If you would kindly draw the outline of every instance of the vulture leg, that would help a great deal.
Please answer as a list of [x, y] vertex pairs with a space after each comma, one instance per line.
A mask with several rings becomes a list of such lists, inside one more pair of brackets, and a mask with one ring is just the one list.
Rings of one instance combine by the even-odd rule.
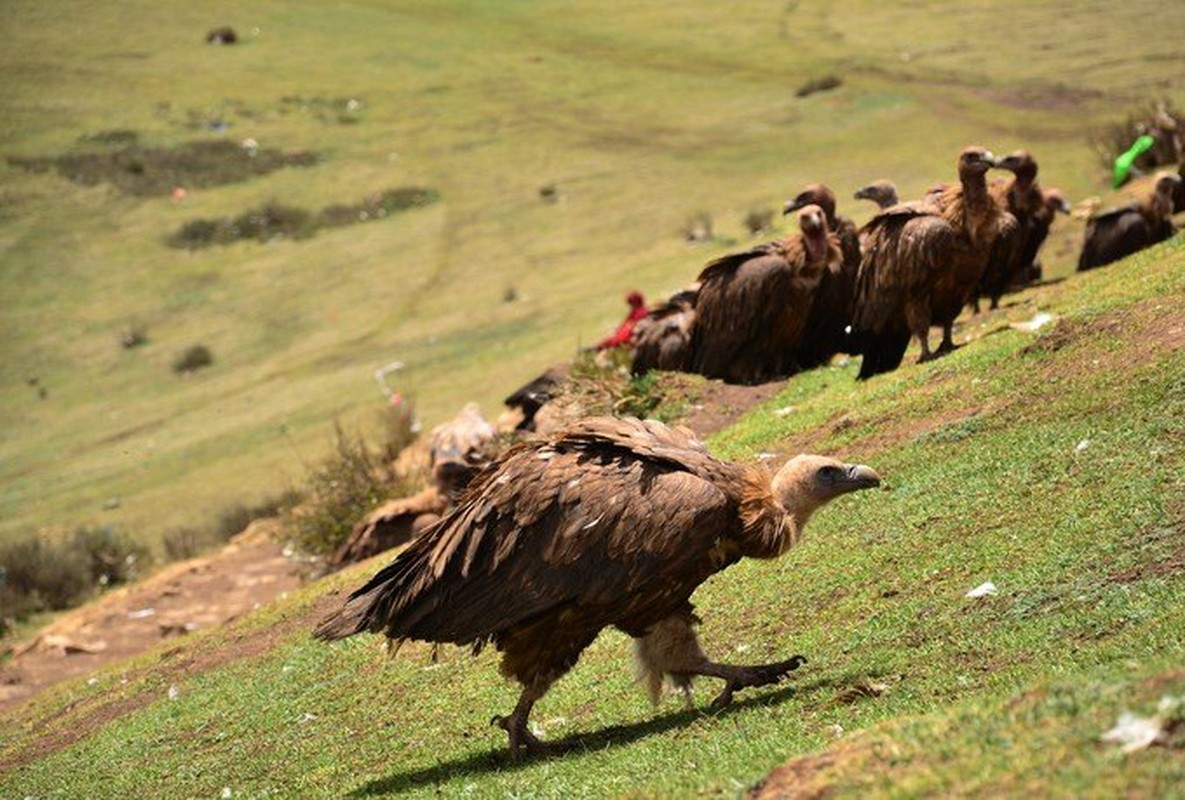
[[491, 721], [492, 725], [503, 728], [508, 733], [512, 760], [518, 760], [523, 753], [532, 754], [546, 753], [550, 747], [531, 733], [528, 726], [528, 716], [534, 704], [544, 692], [526, 686], [513, 712], [508, 716], [495, 716]]
[[652, 700], [657, 700], [664, 676], [683, 692], [685, 701], [690, 703], [692, 677], [699, 676], [720, 678], [726, 681], [725, 687], [710, 706], [717, 711], [730, 703], [736, 690], [776, 683], [807, 660], [799, 654], [785, 661], [761, 665], [732, 665], [711, 661], [701, 649], [693, 626], [699, 619], [689, 612], [678, 613], [659, 622], [644, 636], [635, 640], [635, 651], [643, 678], [647, 679]]
[[930, 349], [929, 340], [930, 316], [928, 312], [929, 299], [925, 298], [925, 308], [922, 303], [912, 302], [907, 305], [905, 310], [906, 322], [909, 329], [918, 340], [922, 351], [917, 363], [922, 363], [937, 357]]
[[[943, 335], [942, 340], [935, 354], [935, 357], [952, 352], [958, 348], [953, 341], [953, 323], [948, 323], [943, 325]], [[997, 307], [993, 305], [993, 308]]]

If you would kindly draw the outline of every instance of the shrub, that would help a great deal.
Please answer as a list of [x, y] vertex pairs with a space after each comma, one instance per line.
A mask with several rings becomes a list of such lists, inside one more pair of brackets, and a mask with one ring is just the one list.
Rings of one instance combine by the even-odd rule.
[[800, 86], [795, 93], [796, 97], [805, 97], [815, 93], [832, 90], [841, 86], [843, 82], [841, 78], [833, 74], [810, 80]]
[[302, 494], [305, 501], [285, 512], [285, 531], [296, 547], [306, 553], [317, 555], [332, 552], [348, 537], [355, 523], [399, 488], [390, 468], [372, 454], [361, 438], [348, 436], [339, 424], [335, 423], [335, 446], [330, 454], [309, 468]]
[[179, 374], [189, 373], [210, 365], [214, 362], [211, 351], [204, 345], [198, 344], [189, 347], [174, 360], [173, 371]]
[[751, 236], [755, 236], [770, 229], [773, 223], [774, 211], [767, 209], [755, 209], [748, 212], [743, 221], [744, 226]]
[[137, 577], [141, 566], [146, 561], [147, 549], [127, 535], [109, 526], [95, 528], [83, 528], [76, 530], [68, 545], [69, 549], [79, 553], [85, 557], [92, 585], [107, 586], [129, 582]]
[[1117, 157], [1127, 151], [1138, 137], [1145, 133], [1152, 133], [1157, 139], [1157, 143], [1149, 150], [1137, 157], [1133, 165], [1138, 173], [1151, 171], [1162, 165], [1176, 165], [1179, 153], [1172, 153], [1171, 134], [1156, 123], [1164, 117], [1176, 121], [1178, 128], [1185, 119], [1180, 111], [1172, 106], [1171, 100], [1165, 100], [1149, 101], [1131, 111], [1123, 120], [1096, 128], [1090, 133], [1088, 138], [1102, 165], [1107, 169], [1111, 169]]

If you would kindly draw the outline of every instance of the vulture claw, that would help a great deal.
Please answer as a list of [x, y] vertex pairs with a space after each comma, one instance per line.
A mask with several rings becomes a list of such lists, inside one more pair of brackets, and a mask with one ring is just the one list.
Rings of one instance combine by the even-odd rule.
[[712, 711], [719, 711], [730, 704], [737, 689], [763, 686], [777, 682], [806, 662], [806, 656], [796, 655], [784, 661], [763, 665], [744, 667], [727, 667], [719, 665], [726, 681], [725, 687], [713, 701], [710, 707]]

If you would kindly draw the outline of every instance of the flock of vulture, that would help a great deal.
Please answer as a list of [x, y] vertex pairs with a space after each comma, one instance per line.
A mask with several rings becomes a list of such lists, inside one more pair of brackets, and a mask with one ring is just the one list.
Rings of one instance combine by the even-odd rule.
[[[797, 455], [772, 475], [763, 467], [716, 460], [690, 432], [649, 420], [592, 416], [520, 442], [478, 467], [469, 462], [473, 441], [491, 441], [495, 430], [468, 406], [455, 426], [443, 426], [432, 432], [432, 469], [440, 487], [379, 509], [334, 558], [368, 555], [383, 545], [382, 520], [404, 519], [415, 540], [319, 624], [313, 635], [331, 641], [364, 632], [383, 633], [395, 646], [409, 639], [500, 650], [502, 675], [518, 682], [522, 691], [511, 714], [493, 719], [508, 735], [512, 759], [549, 749], [528, 723], [533, 707], [607, 626], [632, 637], [640, 674], [655, 699], [664, 683], [681, 692], [690, 707], [694, 678], [724, 680], [712, 708], [728, 705], [737, 690], [776, 682], [806, 661], [801, 655], [762, 665], [725, 664], [709, 658], [699, 643], [691, 595], [707, 578], [744, 558], [775, 559], [797, 543], [811, 517], [836, 498], [881, 484], [872, 468], [815, 455]], [[860, 230], [836, 215], [834, 194], [822, 185], [811, 186], [784, 207], [798, 218], [796, 234], [708, 263], [694, 288], [679, 294], [636, 325], [633, 370], [679, 369], [740, 383], [759, 383], [826, 362], [837, 353], [862, 354], [862, 379], [898, 367], [912, 336], [920, 340], [923, 361], [954, 349], [951, 326], [963, 307], [986, 297], [994, 308], [1005, 290], [1034, 279], [1038, 252], [1056, 213], [1069, 211], [1065, 198], [1036, 184], [1037, 163], [1023, 150], [999, 159], [980, 147], [968, 147], [958, 158], [958, 183], [935, 187], [920, 201], [900, 203], [892, 186], [880, 181], [855, 195], [877, 202], [882, 210]], [[1146, 200], [1092, 219], [1079, 269], [1101, 265], [1172, 234], [1173, 193], [1181, 194], [1181, 177], [1165, 174]], [[559, 378], [550, 371], [506, 400], [532, 418]], [[942, 341], [932, 351], [927, 337], [932, 324], [943, 327]], [[987, 173], [998, 168], [1013, 173], [1007, 181], [988, 182]]]
[[[921, 200], [899, 203], [895, 186], [883, 180], [858, 189], [854, 197], [876, 202], [881, 211], [861, 229], [836, 213], [836, 196], [826, 185], [813, 184], [784, 206], [784, 214], [797, 213], [798, 230], [787, 237], [711, 261], [693, 285], [652, 310], [634, 329], [632, 371], [638, 375], [653, 369], [693, 372], [732, 383], [758, 384], [828, 362], [836, 354], [862, 355], [859, 379], [897, 369], [913, 336], [919, 340], [922, 362], [955, 350], [951, 327], [963, 308], [986, 298], [995, 309], [1002, 294], [1040, 278], [1038, 255], [1057, 213], [1069, 213], [1070, 206], [1060, 191], [1039, 186], [1037, 161], [1024, 149], [998, 159], [981, 147], [967, 147], [957, 158], [957, 183], [935, 185]], [[1174, 231], [1172, 213], [1184, 207], [1181, 175], [1161, 173], [1149, 197], [1091, 218], [1077, 269], [1099, 267], [1170, 237]], [[929, 330], [940, 325], [944, 334], [936, 349], [930, 349]], [[993, 168], [1012, 173], [1008, 179], [987, 179]]]

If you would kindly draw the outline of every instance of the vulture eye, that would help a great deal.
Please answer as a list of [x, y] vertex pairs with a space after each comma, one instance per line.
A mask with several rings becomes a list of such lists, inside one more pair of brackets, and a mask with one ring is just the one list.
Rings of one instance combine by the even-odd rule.
[[830, 483], [836, 482], [841, 476], [842, 470], [835, 466], [824, 466], [818, 472], [818, 476], [824, 481]]

